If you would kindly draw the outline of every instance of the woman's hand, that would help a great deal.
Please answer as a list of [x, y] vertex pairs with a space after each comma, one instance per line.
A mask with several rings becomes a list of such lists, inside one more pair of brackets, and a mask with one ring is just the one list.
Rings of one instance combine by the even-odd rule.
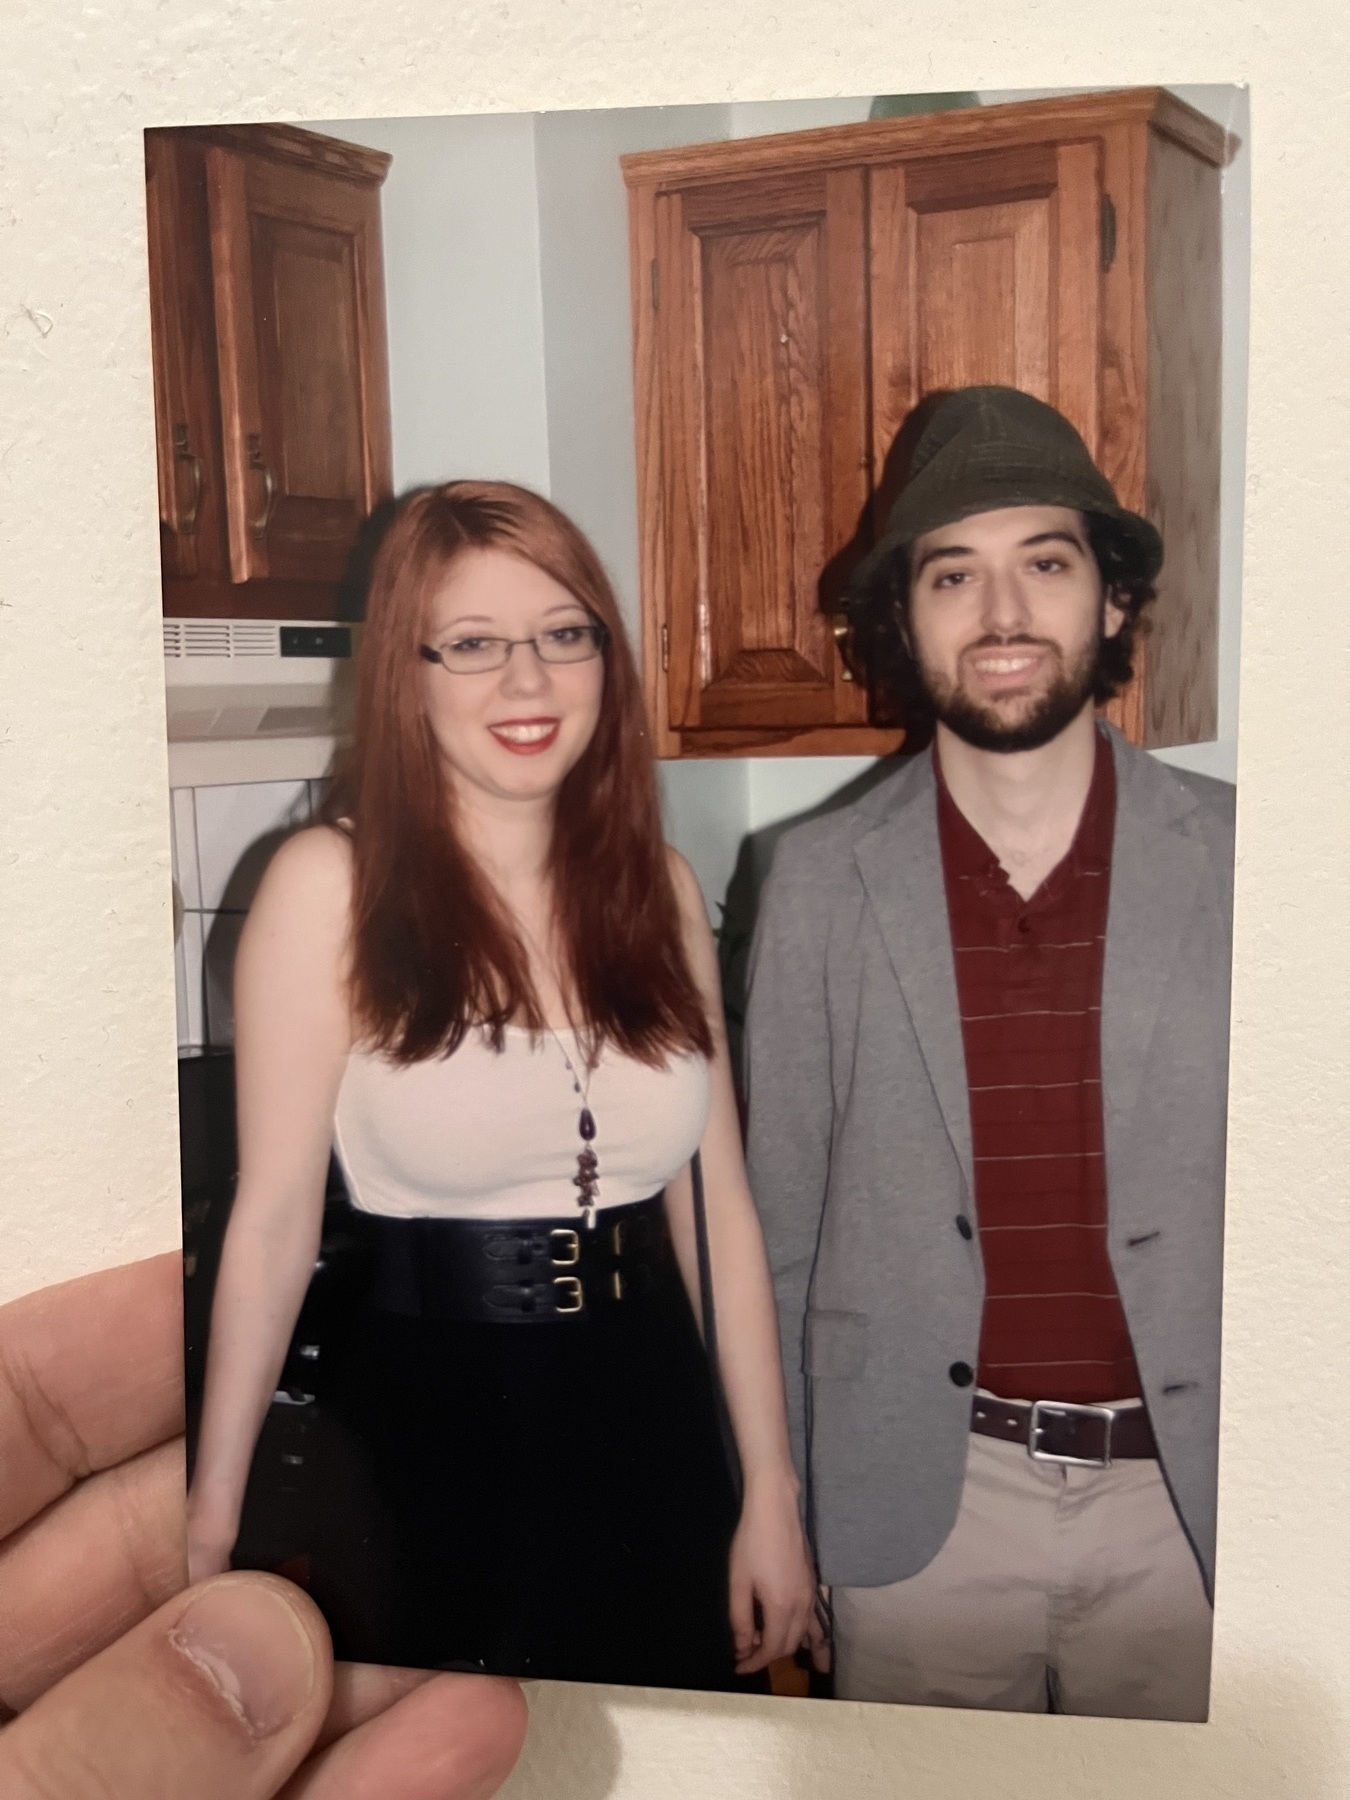
[[730, 1553], [730, 1609], [739, 1675], [751, 1674], [807, 1644], [818, 1667], [825, 1656], [824, 1636], [817, 1608], [817, 1580], [800, 1519], [795, 1478], [788, 1473], [747, 1483], [741, 1515]]
[[518, 1686], [498, 1679], [333, 1664], [324, 1622], [300, 1590], [266, 1575], [232, 1574], [183, 1594], [181, 1258], [169, 1255], [65, 1284], [0, 1308], [0, 1721], [0, 1790], [7, 1800], [264, 1800], [342, 1800], [484, 1800], [504, 1779], [520, 1748], [526, 1715]]
[[189, 1582], [194, 1584], [211, 1578], [229, 1570], [231, 1554], [238, 1535], [238, 1520], [231, 1518], [214, 1518], [202, 1508], [195, 1508], [189, 1500], [187, 1520], [187, 1561]]

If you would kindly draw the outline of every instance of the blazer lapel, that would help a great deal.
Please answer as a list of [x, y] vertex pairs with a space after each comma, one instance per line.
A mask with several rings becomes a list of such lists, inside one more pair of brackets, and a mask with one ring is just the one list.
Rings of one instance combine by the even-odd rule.
[[1113, 733], [1117, 782], [1117, 804], [1103, 982], [1101, 1046], [1105, 1140], [1108, 1170], [1127, 1167], [1129, 1130], [1151, 1040], [1206, 862], [1205, 847], [1178, 828], [1196, 802], [1163, 766]]
[[930, 753], [924, 753], [897, 783], [894, 803], [884, 818], [856, 844], [854, 854], [864, 887], [905, 1001], [947, 1130], [963, 1171], [973, 1206], [974, 1186], [969, 1103], [947, 903], [937, 826], [936, 787]]

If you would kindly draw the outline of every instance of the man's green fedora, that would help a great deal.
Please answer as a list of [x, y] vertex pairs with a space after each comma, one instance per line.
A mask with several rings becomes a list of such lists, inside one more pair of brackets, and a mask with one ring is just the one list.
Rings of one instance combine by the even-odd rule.
[[1132, 560], [1139, 578], [1152, 581], [1162, 566], [1163, 544], [1152, 522], [1121, 507], [1109, 482], [1096, 467], [1080, 435], [1062, 414], [1024, 391], [1004, 386], [976, 386], [954, 391], [938, 405], [915, 447], [909, 479], [896, 500], [881, 539], [855, 570], [849, 584], [850, 594], [859, 594], [894, 554], [926, 533], [975, 514], [1020, 505], [1061, 506], [1112, 521], [1135, 554]]

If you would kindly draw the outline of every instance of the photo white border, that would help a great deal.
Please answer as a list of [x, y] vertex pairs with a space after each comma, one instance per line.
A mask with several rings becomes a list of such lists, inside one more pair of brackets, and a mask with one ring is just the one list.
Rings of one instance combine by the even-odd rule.
[[341, 0], [326, 8], [240, 0], [226, 13], [24, 0], [7, 10], [0, 248], [0, 979], [7, 1017], [0, 1035], [0, 1297], [176, 1244], [178, 1229], [168, 818], [145, 262], [142, 127], [211, 119], [306, 120], [919, 90], [1246, 81], [1251, 92], [1253, 275], [1243, 627], [1237, 928], [1219, 1566], [1213, 1708], [1207, 1727], [539, 1687], [529, 1748], [508, 1794], [564, 1800], [777, 1800], [1082, 1796], [1160, 1800], [1337, 1800], [1350, 1790], [1350, 1563], [1344, 1547], [1350, 1453], [1339, 1444], [1338, 1376], [1350, 1363], [1346, 1006], [1349, 875], [1340, 706], [1347, 692], [1345, 577], [1336, 550], [1350, 467], [1350, 125], [1344, 111], [1350, 32], [1341, 0], [1309, 0], [1277, 22], [1264, 0], [1148, 0], [1091, 13], [1060, 0], [956, 0], [941, 8], [900, 0], [654, 0]]

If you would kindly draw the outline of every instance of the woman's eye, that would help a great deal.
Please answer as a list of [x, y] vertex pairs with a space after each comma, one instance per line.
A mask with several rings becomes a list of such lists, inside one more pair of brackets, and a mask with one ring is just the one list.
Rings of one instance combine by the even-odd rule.
[[461, 655], [472, 654], [480, 651], [491, 641], [487, 638], [478, 636], [460, 638], [452, 641], [445, 647], [449, 652]]
[[965, 580], [966, 572], [962, 570], [950, 570], [937, 577], [934, 586], [940, 589], [957, 585]]
[[1067, 566], [1063, 559], [1056, 557], [1045, 557], [1036, 559], [1032, 566], [1037, 573], [1050, 573], [1062, 570]]
[[574, 645], [580, 642], [588, 630], [587, 626], [579, 624], [550, 629], [545, 635], [550, 641], [560, 645]]

